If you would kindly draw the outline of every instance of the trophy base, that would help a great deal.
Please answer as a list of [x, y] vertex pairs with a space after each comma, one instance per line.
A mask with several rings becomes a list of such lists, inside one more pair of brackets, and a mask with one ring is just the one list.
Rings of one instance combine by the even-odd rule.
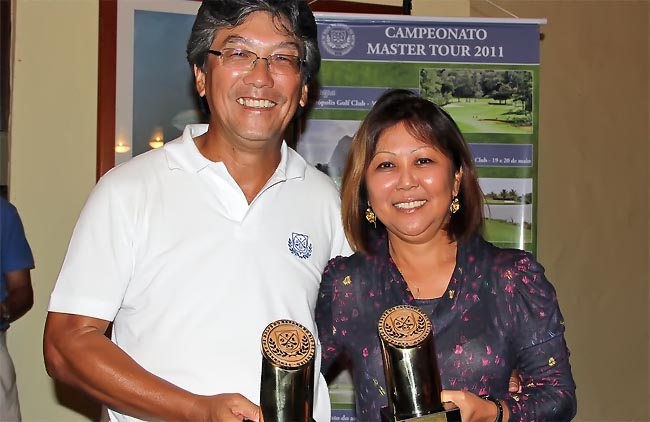
[[382, 407], [380, 410], [381, 422], [461, 422], [460, 410], [457, 408], [452, 409], [421, 416], [404, 419], [398, 419], [389, 411], [388, 407]]

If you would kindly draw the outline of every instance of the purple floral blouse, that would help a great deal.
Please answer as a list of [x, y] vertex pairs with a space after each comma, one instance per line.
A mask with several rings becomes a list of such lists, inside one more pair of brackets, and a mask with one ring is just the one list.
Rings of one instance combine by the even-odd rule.
[[[559, 421], [572, 420], [576, 411], [575, 387], [569, 362], [569, 354], [564, 337], [564, 321], [559, 309], [554, 288], [544, 276], [544, 269], [529, 253], [519, 250], [498, 248], [478, 236], [458, 246], [456, 266], [448, 286], [441, 298], [428, 301], [414, 299], [398, 269], [390, 257], [385, 233], [376, 239], [375, 255], [357, 254], [332, 259], [324, 271], [316, 309], [316, 318], [322, 350], [324, 374], [340, 354], [346, 353], [351, 363], [358, 421], [380, 421], [379, 409], [388, 404], [377, 327], [381, 314], [390, 307], [401, 304], [409, 304], [428, 311], [433, 326], [435, 347], [443, 389], [469, 390], [479, 395], [490, 394], [506, 402], [511, 414], [510, 422]], [[523, 381], [523, 392], [518, 394], [508, 393], [508, 381], [512, 368], [517, 369]]]

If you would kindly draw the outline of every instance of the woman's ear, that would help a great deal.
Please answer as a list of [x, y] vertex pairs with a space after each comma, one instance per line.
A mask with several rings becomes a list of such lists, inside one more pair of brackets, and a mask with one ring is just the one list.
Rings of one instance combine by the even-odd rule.
[[454, 197], [458, 195], [459, 194], [463, 173], [462, 166], [458, 171], [455, 172], [454, 177], [453, 195]]

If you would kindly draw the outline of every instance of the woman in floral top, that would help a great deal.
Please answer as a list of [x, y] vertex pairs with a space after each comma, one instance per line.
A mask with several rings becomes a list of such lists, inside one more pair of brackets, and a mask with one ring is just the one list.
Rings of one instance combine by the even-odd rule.
[[[436, 355], [442, 386], [441, 400], [458, 405], [464, 422], [524, 421], [570, 421], [576, 413], [575, 391], [564, 334], [564, 322], [559, 309], [554, 288], [545, 277], [543, 268], [528, 252], [497, 248], [480, 236], [483, 220], [483, 199], [468, 147], [452, 118], [438, 106], [406, 90], [392, 90], [383, 95], [370, 112], [354, 138], [342, 184], [342, 213], [347, 236], [356, 253], [350, 257], [333, 259], [324, 272], [316, 312], [325, 372], [342, 353], [351, 360], [358, 421], [380, 421], [380, 409], [388, 404], [377, 325], [382, 313], [392, 306], [406, 304], [418, 307], [430, 317], [433, 328]], [[508, 380], [513, 367], [522, 379], [521, 393], [508, 392]], [[482, 395], [491, 395], [493, 401], [485, 400]]]

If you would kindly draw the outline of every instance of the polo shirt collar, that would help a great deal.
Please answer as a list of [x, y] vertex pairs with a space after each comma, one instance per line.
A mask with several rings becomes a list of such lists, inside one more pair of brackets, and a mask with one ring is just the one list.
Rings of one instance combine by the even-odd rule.
[[[182, 134], [179, 138], [165, 144], [163, 148], [166, 154], [168, 165], [170, 170], [179, 169], [184, 171], [197, 173], [214, 163], [202, 155], [198, 149], [193, 139], [205, 133], [208, 129], [208, 124], [194, 124], [186, 126]], [[283, 141], [281, 148], [281, 160], [272, 179], [285, 179], [304, 178], [307, 164], [303, 158], [294, 151]]]
[[165, 144], [163, 148], [165, 152], [170, 170], [178, 169], [196, 173], [213, 163], [201, 154], [195, 144], [193, 138], [197, 137], [207, 132], [208, 124], [193, 124], [186, 126], [181, 136], [174, 140]]

